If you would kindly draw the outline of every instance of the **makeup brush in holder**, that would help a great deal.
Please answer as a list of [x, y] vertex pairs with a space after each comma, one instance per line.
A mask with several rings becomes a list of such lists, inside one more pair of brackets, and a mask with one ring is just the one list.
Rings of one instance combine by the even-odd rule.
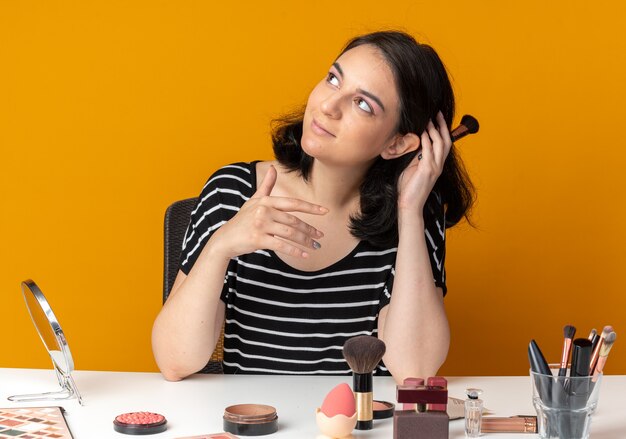
[[369, 430], [373, 428], [373, 384], [372, 373], [384, 355], [386, 348], [384, 342], [373, 336], [362, 335], [351, 338], [346, 341], [343, 347], [343, 355], [353, 372], [353, 388], [355, 395], [357, 417], [356, 430]]

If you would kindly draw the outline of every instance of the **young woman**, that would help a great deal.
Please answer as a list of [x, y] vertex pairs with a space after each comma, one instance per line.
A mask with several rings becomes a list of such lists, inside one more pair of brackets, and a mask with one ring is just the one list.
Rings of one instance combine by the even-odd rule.
[[361, 334], [375, 335], [386, 343], [387, 351], [376, 373], [391, 373], [398, 382], [409, 376], [433, 376], [444, 361], [449, 347], [449, 328], [442, 298], [445, 294], [445, 229], [464, 218], [473, 200], [473, 189], [452, 144], [449, 130], [454, 114], [454, 95], [444, 66], [433, 49], [400, 32], [377, 32], [352, 39], [310, 94], [304, 112], [281, 119], [274, 128], [273, 139], [276, 161], [232, 164], [219, 169], [204, 186], [184, 239], [180, 270], [168, 299], [153, 327], [153, 350], [159, 367], [166, 380], [179, 380], [201, 369], [209, 360], [225, 321], [224, 373], [319, 374], [347, 374], [351, 372], [341, 354], [345, 340]]

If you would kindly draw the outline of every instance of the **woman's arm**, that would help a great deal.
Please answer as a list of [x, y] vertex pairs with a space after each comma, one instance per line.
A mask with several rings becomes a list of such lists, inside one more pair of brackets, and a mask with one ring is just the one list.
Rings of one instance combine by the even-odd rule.
[[448, 322], [444, 306], [442, 289], [435, 286], [424, 234], [424, 222], [422, 217], [404, 215], [399, 218], [400, 238], [398, 247], [393, 288], [390, 303], [381, 310], [379, 317], [379, 337], [386, 343], [387, 349], [384, 360], [386, 366], [399, 384], [407, 377], [425, 377], [434, 376], [445, 360], [448, 351], [450, 338]]
[[203, 368], [207, 363], [216, 345], [224, 319], [225, 306], [220, 297], [229, 260], [217, 255], [210, 239], [187, 277], [181, 270], [179, 271], [167, 300], [155, 321], [152, 333], [152, 346], [156, 362], [164, 377], [171, 381], [177, 381]]
[[399, 179], [398, 214], [398, 225], [399, 239], [393, 287], [390, 303], [381, 310], [379, 317], [379, 337], [386, 343], [387, 351], [383, 359], [388, 369], [398, 383], [409, 377], [427, 377], [435, 375], [447, 356], [450, 337], [448, 322], [443, 301], [443, 291], [435, 285], [425, 237], [423, 210], [427, 199], [443, 169], [444, 163], [452, 144], [448, 129], [441, 113], [437, 116], [438, 130], [431, 121], [421, 137], [421, 161], [417, 155]]
[[315, 240], [324, 235], [318, 230], [288, 213], [294, 211], [323, 215], [328, 209], [297, 199], [269, 196], [277, 178], [276, 168], [270, 167], [256, 193], [242, 205], [237, 214], [215, 231], [210, 237], [187, 276], [179, 271], [171, 293], [154, 323], [152, 334], [153, 351], [159, 368], [166, 379], [176, 381], [196, 372], [206, 365], [214, 349], [223, 323], [225, 306], [219, 297], [224, 286], [224, 277], [230, 260], [238, 255], [250, 253], [260, 249], [268, 249], [293, 256], [308, 257], [308, 253], [301, 248], [316, 249]]

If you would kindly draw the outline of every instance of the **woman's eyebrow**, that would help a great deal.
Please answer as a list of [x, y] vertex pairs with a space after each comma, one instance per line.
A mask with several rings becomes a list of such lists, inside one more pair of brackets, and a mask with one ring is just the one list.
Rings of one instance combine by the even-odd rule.
[[338, 62], [334, 62], [336, 63], [333, 63], [333, 67], [337, 70], [341, 77], [343, 78], [343, 71], [341, 67]]
[[[357, 92], [358, 92], [368, 97], [377, 103], [384, 112], [385, 110], [384, 106], [379, 98], [373, 94], [369, 92], [359, 88], [357, 88]], [[332, 66], [337, 70], [342, 79], [343, 79], [344, 74], [342, 69], [339, 63], [335, 62]]]
[[383, 112], [385, 111], [384, 105], [382, 103], [380, 99], [371, 93], [366, 91], [359, 88], [357, 88], [357, 91], [362, 94], [368, 97], [373, 100], [379, 105]]

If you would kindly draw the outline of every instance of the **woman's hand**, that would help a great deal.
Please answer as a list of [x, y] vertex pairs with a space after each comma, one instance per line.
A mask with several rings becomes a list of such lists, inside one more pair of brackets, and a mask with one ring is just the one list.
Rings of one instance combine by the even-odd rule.
[[316, 241], [323, 236], [322, 232], [287, 212], [301, 212], [316, 215], [323, 215], [329, 211], [325, 208], [302, 200], [291, 198], [270, 196], [277, 178], [277, 170], [271, 165], [255, 194], [243, 205], [235, 216], [216, 231], [211, 240], [222, 255], [229, 259], [244, 254], [250, 253], [260, 249], [268, 249], [291, 256], [308, 257], [308, 253], [301, 248], [318, 249], [320, 244]]
[[398, 182], [398, 210], [413, 210], [421, 213], [424, 205], [435, 183], [441, 174], [444, 164], [452, 145], [452, 140], [443, 115], [440, 111], [437, 115], [438, 128], [430, 121], [421, 136], [421, 149], [401, 175]]

